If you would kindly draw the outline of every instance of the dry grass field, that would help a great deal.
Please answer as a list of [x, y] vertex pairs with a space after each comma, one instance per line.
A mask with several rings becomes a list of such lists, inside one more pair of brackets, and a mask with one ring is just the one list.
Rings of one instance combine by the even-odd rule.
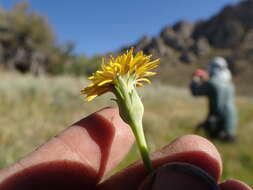
[[[21, 75], [13, 73], [0, 73], [0, 168], [6, 167], [37, 147], [65, 128], [81, 118], [97, 110], [106, 106], [114, 105], [108, 95], [100, 97], [95, 101], [90, 103], [83, 102], [79, 94], [80, 90], [85, 83], [84, 79], [67, 76], [55, 77], [41, 77], [35, 78], [30, 75]], [[206, 114], [206, 100], [202, 98], [194, 99], [187, 90], [155, 83], [140, 89], [140, 93], [142, 97], [145, 107], [144, 125], [149, 145], [152, 150], [158, 149], [166, 144], [176, 137], [185, 134], [192, 133], [196, 124], [203, 120]], [[215, 141], [214, 143], [221, 153], [224, 161], [224, 172], [223, 178], [238, 178], [248, 183], [253, 187], [253, 153], [252, 149], [253, 141], [252, 137], [253, 133], [253, 98], [247, 97], [238, 97], [237, 101], [240, 117], [240, 122], [238, 130], [238, 142], [234, 144], [225, 144]], [[139, 156], [135, 146], [118, 168], [119, 169], [136, 160]]]

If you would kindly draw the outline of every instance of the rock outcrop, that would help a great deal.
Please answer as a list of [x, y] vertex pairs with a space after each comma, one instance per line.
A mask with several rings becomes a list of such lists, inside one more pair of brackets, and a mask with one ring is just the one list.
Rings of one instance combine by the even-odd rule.
[[[162, 81], [173, 81], [175, 77], [175, 67], [188, 76], [187, 72], [192, 72], [193, 68], [196, 68], [196, 65], [203, 67], [207, 64], [212, 56], [223, 56], [228, 60], [231, 71], [239, 77], [239, 83], [245, 83], [242, 86], [252, 81], [252, 76], [248, 73], [253, 70], [253, 0], [243, 0], [240, 3], [226, 6], [217, 14], [205, 21], [200, 21], [196, 23], [192, 23], [185, 21], [180, 21], [173, 25], [163, 28], [158, 36], [152, 37], [145, 37], [130, 47], [136, 47], [136, 51], [142, 50], [146, 53], [150, 53], [157, 57], [161, 57], [162, 62], [161, 65]], [[189, 69], [187, 70], [181, 63], [187, 63]], [[167, 78], [170, 74], [174, 77], [173, 79]], [[172, 65], [169, 69], [168, 65]], [[179, 66], [182, 65], [182, 70]]]

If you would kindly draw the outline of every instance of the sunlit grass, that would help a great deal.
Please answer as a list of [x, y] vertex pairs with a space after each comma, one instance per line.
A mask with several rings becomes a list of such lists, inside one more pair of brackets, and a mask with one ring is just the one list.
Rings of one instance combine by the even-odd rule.
[[[12, 73], [0, 73], [1, 80], [0, 83], [0, 169], [14, 162], [43, 143], [74, 122], [105, 106], [114, 105], [113, 101], [109, 101], [108, 95], [100, 97], [94, 102], [87, 103], [83, 102], [79, 94], [81, 88], [84, 86], [85, 80], [80, 78], [74, 78], [66, 76], [60, 77], [43, 77], [35, 78], [29, 75], [25, 76]], [[180, 89], [155, 83], [140, 89], [140, 93], [145, 106], [144, 127], [148, 140], [151, 151], [157, 149], [163, 146], [176, 137], [185, 134], [192, 133], [196, 124], [203, 120], [206, 115], [206, 101], [202, 98], [194, 99], [189, 93], [187, 89]], [[237, 143], [233, 144], [225, 144], [218, 142], [213, 142], [222, 154], [224, 162], [224, 167], [223, 178], [238, 178], [247, 182], [252, 186], [253, 170], [253, 153], [252, 148], [253, 142], [252, 138], [253, 130], [253, 99], [241, 97], [236, 100], [239, 107], [240, 121], [238, 132], [239, 139]], [[120, 164], [119, 169], [139, 158], [137, 149], [134, 147], [126, 159]]]

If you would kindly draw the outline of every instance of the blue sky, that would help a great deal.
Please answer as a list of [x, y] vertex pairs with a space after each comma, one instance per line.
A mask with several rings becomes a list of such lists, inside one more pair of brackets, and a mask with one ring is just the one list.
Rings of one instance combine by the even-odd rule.
[[[187, 20], [193, 22], [200, 19], [206, 19], [218, 12], [224, 5], [238, 2], [238, 0], [127, 0], [43, 0], [28, 0], [32, 8], [48, 18], [48, 22], [53, 28], [53, 29], [60, 43], [70, 40], [75, 42], [76, 46], [75, 52], [80, 53], [84, 53], [90, 56], [96, 54], [108, 52], [116, 50], [125, 45], [129, 45], [135, 42], [144, 35], [153, 36], [159, 34], [160, 30], [167, 25], [170, 25], [181, 19]], [[21, 0], [0, 0], [0, 5], [9, 10], [13, 4]]]

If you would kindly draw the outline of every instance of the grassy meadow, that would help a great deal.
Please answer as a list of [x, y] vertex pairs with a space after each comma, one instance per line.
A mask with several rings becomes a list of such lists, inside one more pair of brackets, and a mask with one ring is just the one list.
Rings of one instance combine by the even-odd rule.
[[[13, 73], [0, 73], [0, 168], [3, 168], [19, 159], [23, 156], [37, 147], [77, 120], [99, 109], [109, 105], [114, 105], [113, 101], [109, 101], [109, 95], [98, 97], [96, 101], [88, 103], [83, 102], [79, 94], [80, 89], [87, 82], [81, 78], [74, 78], [69, 76], [53, 77], [41, 77], [35, 78], [30, 75], [21, 75]], [[206, 117], [206, 100], [202, 98], [193, 98], [187, 90], [163, 85], [158, 83], [155, 83], [139, 89], [145, 106], [145, 111], [144, 126], [150, 148], [153, 150], [160, 148], [176, 137], [185, 134], [192, 133], [196, 125]], [[242, 180], [253, 186], [253, 153], [252, 149], [253, 141], [252, 137], [253, 133], [253, 98], [245, 97], [238, 97], [237, 101], [240, 117], [240, 122], [238, 132], [238, 142], [234, 144], [225, 144], [218, 142], [214, 142], [223, 157], [224, 165], [223, 179], [228, 178], [237, 178]], [[135, 146], [124, 161], [119, 165], [118, 170], [137, 159], [139, 156]]]

